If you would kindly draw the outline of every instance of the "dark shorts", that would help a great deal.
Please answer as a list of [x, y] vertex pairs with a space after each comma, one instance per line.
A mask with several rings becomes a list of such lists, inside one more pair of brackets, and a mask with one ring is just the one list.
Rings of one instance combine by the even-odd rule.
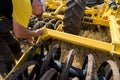
[[20, 54], [21, 52], [20, 44], [19, 43], [16, 38], [12, 35], [10, 31], [12, 30], [12, 20], [2, 20], [4, 21], [0, 21], [0, 75], [2, 75], [2, 77], [5, 77], [9, 71], [13, 68], [14, 64], [15, 56]]
[[4, 20], [1, 22], [0, 20], [0, 61], [5, 61], [3, 62], [9, 61], [14, 59], [14, 55], [19, 54], [21, 51], [20, 45], [16, 38], [13, 38], [15, 37], [11, 34], [10, 30], [12, 29], [12, 20]]

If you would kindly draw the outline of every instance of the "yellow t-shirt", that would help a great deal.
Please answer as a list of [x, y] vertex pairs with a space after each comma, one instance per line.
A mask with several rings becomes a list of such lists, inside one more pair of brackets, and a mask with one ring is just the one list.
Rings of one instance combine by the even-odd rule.
[[28, 26], [29, 21], [30, 17], [32, 14], [32, 8], [30, 0], [12, 0], [13, 6], [13, 12], [12, 17], [20, 24], [24, 27], [27, 28]]

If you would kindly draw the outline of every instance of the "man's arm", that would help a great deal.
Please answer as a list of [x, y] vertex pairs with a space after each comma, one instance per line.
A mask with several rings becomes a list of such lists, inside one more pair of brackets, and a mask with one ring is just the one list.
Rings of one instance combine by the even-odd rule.
[[21, 26], [14, 18], [13, 20], [13, 31], [14, 35], [18, 38], [29, 38], [38, 36], [43, 34], [43, 30], [39, 29], [35, 31], [31, 31], [23, 27], [22, 28], [22, 24]]

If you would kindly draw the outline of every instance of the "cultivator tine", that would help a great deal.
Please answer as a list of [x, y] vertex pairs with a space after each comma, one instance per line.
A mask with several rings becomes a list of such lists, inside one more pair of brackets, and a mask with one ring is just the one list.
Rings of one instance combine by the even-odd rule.
[[[40, 80], [52, 80], [56, 80], [57, 76], [57, 72], [55, 68], [51, 68], [50, 70], [46, 71], [46, 72], [42, 77]], [[54, 79], [54, 78], [55, 78], [56, 79]]]
[[40, 71], [40, 78], [48, 69], [48, 65], [49, 65], [52, 58], [53, 54], [57, 52], [57, 50], [61, 49], [58, 47], [61, 47], [57, 44], [54, 46], [53, 46], [47, 54], [42, 64]]
[[94, 58], [92, 54], [89, 54], [85, 59], [82, 69], [84, 71], [85, 79], [86, 80], [93, 80], [93, 77], [94, 73], [93, 73], [95, 61], [94, 62]]
[[69, 71], [73, 61], [75, 52], [74, 53], [74, 49], [70, 50], [70, 51], [66, 61], [66, 65], [64, 67], [62, 71], [62, 75], [60, 80], [67, 80], [68, 78]]
[[[112, 77], [113, 74], [113, 80], [120, 80], [120, 74], [119, 69], [117, 65], [114, 61], [110, 60], [107, 61], [102, 63], [97, 73], [98, 74], [98, 78], [101, 80], [105, 80], [103, 79], [108, 80], [110, 80]], [[107, 71], [104, 70], [107, 68]], [[109, 67], [108, 65], [109, 63]]]
[[63, 22], [60, 20], [58, 20], [55, 25], [54, 28], [55, 26], [55, 30], [57, 30], [58, 26]]

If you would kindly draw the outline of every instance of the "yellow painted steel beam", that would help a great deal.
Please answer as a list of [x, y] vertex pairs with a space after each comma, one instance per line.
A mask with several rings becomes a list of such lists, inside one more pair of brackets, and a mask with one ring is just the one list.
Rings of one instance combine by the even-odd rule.
[[117, 20], [115, 16], [113, 15], [112, 15], [109, 17], [110, 21], [109, 20], [111, 34], [112, 39], [112, 43], [115, 44], [119, 44], [120, 46], [120, 24], [117, 23]]
[[[33, 48], [31, 47], [26, 50], [28, 51], [25, 51], [23, 55], [21, 57], [17, 62], [16, 64], [12, 69], [7, 75], [4, 80], [5, 80], [10, 76], [13, 71], [14, 73], [14, 70], [18, 68], [26, 59], [29, 53], [29, 51]], [[39, 54], [40, 50], [38, 47], [35, 52], [35, 53], [32, 54]]]
[[59, 7], [56, 9], [54, 13], [57, 14], [61, 11], [62, 11], [62, 8], [66, 5], [61, 2]]
[[[84, 17], [82, 23], [93, 24], [105, 26], [109, 27], [109, 21], [107, 20], [100, 19], [96, 19], [96, 17], [92, 18], [88, 17]], [[85, 22], [86, 18], [88, 20], [92, 20], [92, 22], [86, 21]]]
[[90, 14], [97, 13], [98, 15], [99, 11], [100, 10], [96, 9], [90, 8], [85, 10], [85, 14]]
[[[101, 18], [101, 15], [99, 9], [95, 9], [92, 8], [85, 10], [85, 15], [92, 15], [90, 16], [84, 16], [83, 19], [83, 23], [94, 24], [105, 26], [109, 27], [107, 26], [109, 26], [109, 22], [108, 19], [105, 19]], [[84, 21], [85, 19], [92, 20], [92, 22], [88, 22]]]
[[[95, 18], [85, 17], [83, 19], [83, 23], [94, 24], [102, 25], [105, 26], [109, 26], [109, 21], [107, 20], [100, 19], [96, 19], [96, 16]], [[50, 18], [63, 20], [64, 16], [65, 15], [58, 15], [57, 13], [55, 16], [53, 12], [53, 14], [51, 13], [44, 12], [42, 16], [45, 17]], [[92, 19], [93, 21], [93, 23], [89, 22], [85, 22], [84, 19]]]
[[[62, 3], [66, 4], [65, 1], [47, 1], [46, 4], [47, 7], [51, 9], [57, 9], [61, 4]], [[62, 7], [61, 11], [64, 11], [65, 9], [65, 4], [64, 7]]]
[[[29, 52], [32, 48], [31, 46], [30, 49], [29, 47], [25, 53], [24, 51], [24, 53], [21, 57], [16, 64], [12, 69], [7, 75], [4, 80], [6, 80], [9, 76], [9, 74], [10, 76], [13, 71], [14, 73], [14, 70], [18, 68], [26, 59], [27, 55], [28, 57]], [[37, 48], [35, 52], [35, 53], [32, 54], [38, 54], [40, 51], [38, 48]], [[39, 52], [37, 51], [39, 50]]]
[[93, 19], [93, 23], [96, 24], [109, 27], [109, 21], [107, 20], [97, 19]]
[[115, 52], [114, 53], [114, 54], [120, 57], [120, 45], [115, 45], [115, 46], [111, 43], [104, 42], [97, 40], [95, 40], [83, 37], [71, 34], [63, 32], [53, 30], [49, 29], [48, 29], [44, 27], [44, 30], [45, 34], [40, 38], [44, 40], [49, 38], [53, 38], [66, 42], [81, 46], [83, 46], [89, 48], [95, 49], [108, 52], [111, 53]]
[[45, 18], [45, 17], [50, 18], [63, 20], [64, 16], [62, 15], [61, 15], [56, 14], [55, 16], [53, 12], [53, 14], [51, 13], [44, 12], [42, 16]]
[[27, 56], [29, 52], [32, 47], [30, 47], [22, 56], [16, 64], [12, 69], [7, 75], [4, 80], [5, 80], [10, 76], [13, 71], [23, 63]]
[[[37, 42], [42, 40], [46, 40], [50, 38], [58, 39], [59, 40], [70, 43], [77, 45], [82, 46], [93, 49], [104, 51], [108, 52], [112, 54], [114, 53], [115, 56], [120, 57], [120, 45], [114, 45], [111, 43], [104, 42], [100, 41], [87, 38], [71, 34], [67, 33], [54, 30], [48, 29], [45, 27], [43, 27], [44, 33], [44, 35], [43, 36], [39, 36], [38, 40], [39, 39]], [[19, 60], [12, 70], [11, 70], [5, 78], [4, 80], [18, 67], [21, 65], [19, 64], [22, 64], [26, 58], [26, 57], [28, 54], [31, 48], [29, 48], [23, 55]]]

